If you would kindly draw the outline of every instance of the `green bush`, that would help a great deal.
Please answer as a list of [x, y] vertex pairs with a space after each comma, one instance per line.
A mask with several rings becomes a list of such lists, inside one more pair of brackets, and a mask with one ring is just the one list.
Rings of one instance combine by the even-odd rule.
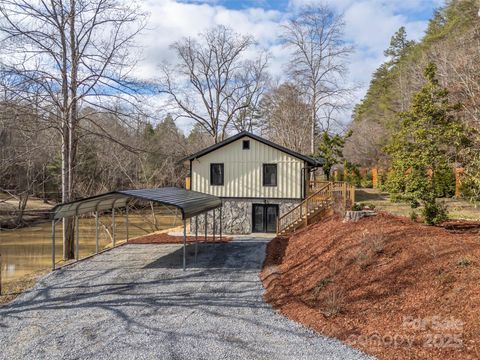
[[413, 211], [410, 214], [410, 218], [411, 220], [416, 222], [417, 220], [418, 222], [418, 215], [415, 211], [411, 210]]
[[355, 203], [352, 207], [352, 211], [359, 211], [363, 210], [363, 205], [359, 203]]
[[361, 179], [360, 184], [362, 188], [372, 188], [373, 186], [373, 184], [372, 180], [366, 179]]
[[392, 203], [398, 203], [403, 201], [404, 199], [402, 195], [398, 193], [391, 193], [389, 198]]
[[362, 178], [359, 170], [358, 167], [346, 161], [344, 163], [344, 181], [356, 187], [361, 187], [361, 182]]
[[371, 203], [367, 203], [363, 205], [365, 206], [363, 207], [366, 207], [371, 210], [374, 210], [376, 207], [376, 205]]
[[444, 168], [437, 169], [434, 176], [434, 182], [435, 184], [434, 189], [436, 197], [450, 197], [454, 196], [455, 192], [455, 185], [456, 183], [455, 174], [452, 168], [447, 166], [442, 167]]
[[421, 205], [419, 201], [416, 199], [411, 199], [410, 201], [410, 205], [412, 209], [416, 209], [417, 208]]
[[432, 200], [424, 202], [424, 206], [422, 210], [422, 215], [426, 224], [431, 225], [436, 225], [445, 221], [448, 220], [448, 213], [447, 206], [442, 202], [438, 202], [434, 199]]

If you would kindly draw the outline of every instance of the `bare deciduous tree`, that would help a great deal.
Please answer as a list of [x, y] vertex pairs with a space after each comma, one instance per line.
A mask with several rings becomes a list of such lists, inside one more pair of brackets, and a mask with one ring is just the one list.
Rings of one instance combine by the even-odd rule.
[[266, 94], [261, 101], [260, 110], [262, 133], [274, 142], [304, 154], [309, 152], [309, 105], [302, 96], [301, 91], [294, 85], [290, 83], [285, 83], [275, 88]]
[[345, 159], [354, 164], [368, 167], [375, 166], [386, 167], [387, 156], [385, 154], [383, 150], [390, 136], [390, 134], [383, 125], [372, 121], [365, 120], [361, 122], [353, 122], [350, 128], [353, 135], [346, 140], [343, 152]]
[[[145, 25], [145, 17], [136, 4], [120, 0], [55, 0], [47, 1], [3, 0], [0, 4], [0, 31], [3, 37], [1, 42], [2, 60], [0, 75], [4, 87], [13, 93], [20, 101], [29, 102], [36, 96], [40, 96], [40, 109], [45, 120], [51, 122], [52, 128], [58, 130], [62, 139], [61, 149], [62, 161], [62, 201], [69, 201], [74, 198], [75, 188], [75, 175], [78, 141], [77, 133], [82, 119], [79, 113], [80, 108], [87, 105], [104, 111], [109, 107], [110, 99], [123, 95], [124, 101], [133, 104], [135, 90], [128, 81], [129, 71], [135, 63], [130, 55], [135, 47], [134, 38]], [[73, 258], [73, 221], [64, 221], [64, 259]]]
[[282, 37], [285, 45], [293, 50], [289, 69], [294, 79], [303, 86], [309, 98], [310, 108], [310, 153], [315, 153], [316, 128], [319, 124], [319, 108], [326, 106], [335, 106], [339, 97], [345, 95], [349, 90], [344, 84], [343, 77], [346, 72], [346, 59], [352, 53], [352, 48], [346, 44], [343, 38], [344, 23], [342, 16], [337, 14], [327, 6], [308, 6], [304, 8], [284, 26], [284, 31]]
[[263, 90], [265, 85], [265, 70], [269, 58], [263, 53], [255, 59], [246, 59], [246, 52], [255, 45], [253, 38], [249, 36], [243, 36], [234, 32], [229, 27], [217, 26], [201, 34], [199, 41], [191, 38], [185, 38], [172, 44], [179, 63], [173, 67], [163, 66], [164, 75], [160, 82], [160, 92], [168, 95], [177, 116], [191, 119], [202, 127], [213, 139], [215, 143], [223, 140], [229, 127], [234, 120], [243, 119], [236, 124], [245, 124], [248, 116], [246, 112], [251, 111]]

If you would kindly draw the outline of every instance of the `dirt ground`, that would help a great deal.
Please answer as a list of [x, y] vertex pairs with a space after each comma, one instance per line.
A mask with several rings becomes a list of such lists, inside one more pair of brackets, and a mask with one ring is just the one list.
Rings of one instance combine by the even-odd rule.
[[[183, 237], [170, 235], [166, 233], [157, 233], [135, 238], [128, 241], [129, 244], [178, 244], [183, 243]], [[218, 237], [219, 236], [215, 237], [215, 241], [212, 236], [207, 236], [206, 241], [208, 243], [225, 243], [230, 241], [233, 239], [230, 237], [222, 236], [222, 238]], [[195, 236], [187, 236], [186, 240], [188, 244], [195, 242]], [[198, 242], [205, 242], [205, 236], [198, 236]]]
[[267, 246], [267, 254], [262, 272], [262, 279], [266, 290], [265, 299], [286, 316], [316, 330], [322, 334], [335, 337], [381, 359], [480, 359], [480, 238], [477, 231], [471, 231], [471, 223], [466, 231], [457, 226], [452, 230], [424, 225], [385, 213], [381, 213], [376, 216], [363, 219], [355, 223], [343, 223], [339, 218], [333, 217], [324, 220], [288, 238], [276, 238]]

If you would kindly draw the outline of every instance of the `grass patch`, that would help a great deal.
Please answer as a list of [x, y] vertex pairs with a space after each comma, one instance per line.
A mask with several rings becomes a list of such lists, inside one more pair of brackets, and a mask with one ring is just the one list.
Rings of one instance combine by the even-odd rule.
[[15, 280], [10, 281], [6, 283], [2, 283], [2, 292], [0, 296], [0, 306], [8, 303], [27, 290], [33, 287], [36, 283], [38, 279], [49, 272], [48, 270], [44, 270], [28, 275], [24, 276]]
[[[400, 202], [392, 202], [392, 200], [388, 193], [382, 192], [378, 189], [356, 189], [356, 202], [367, 202], [374, 205], [376, 210], [385, 211], [394, 215], [410, 217], [412, 210], [410, 203]], [[476, 207], [471, 203], [462, 199], [446, 198], [444, 199], [440, 199], [448, 208], [450, 218], [455, 219], [480, 220], [480, 207]], [[416, 211], [421, 212], [422, 207], [419, 207]]]

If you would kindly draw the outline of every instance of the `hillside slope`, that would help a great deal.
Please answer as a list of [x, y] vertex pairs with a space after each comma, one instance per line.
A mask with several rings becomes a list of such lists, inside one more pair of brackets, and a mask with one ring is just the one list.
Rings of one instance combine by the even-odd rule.
[[442, 228], [430, 227], [387, 214], [380, 214], [375, 217], [364, 219], [356, 223], [344, 223], [336, 217], [328, 218], [288, 238], [276, 238], [269, 244], [262, 274], [262, 279], [266, 288], [265, 299], [287, 317], [313, 328], [323, 334], [336, 337], [380, 358], [387, 359], [437, 358], [441, 356], [459, 359], [478, 358], [480, 354], [480, 305], [479, 276], [480, 236], [471, 233], [455, 234]]

